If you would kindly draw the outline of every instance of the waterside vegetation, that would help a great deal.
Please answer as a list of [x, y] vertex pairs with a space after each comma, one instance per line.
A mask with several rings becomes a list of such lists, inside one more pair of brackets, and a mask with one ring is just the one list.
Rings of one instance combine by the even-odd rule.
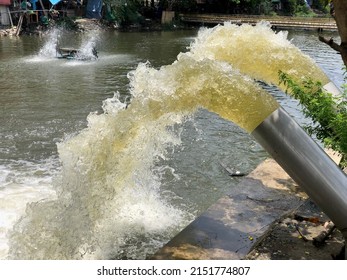
[[344, 87], [344, 90], [340, 96], [335, 96], [323, 89], [321, 82], [308, 79], [301, 84], [297, 82], [287, 74], [281, 71], [279, 74], [280, 81], [287, 87], [287, 93], [289, 94], [299, 101], [303, 106], [303, 110], [304, 115], [312, 120], [312, 124], [306, 126], [305, 128], [309, 135], [313, 135], [324, 144], [325, 148], [330, 148], [339, 153], [341, 157], [341, 160], [339, 164], [341, 168], [347, 167], [347, 83]]
[[162, 13], [170, 11], [174, 13], [172, 25], [176, 25], [180, 23], [180, 19], [179, 15], [187, 13], [192, 14], [214, 14], [247, 15], [293, 16], [318, 17], [329, 16], [330, 10], [330, 0], [218, 0], [159, 0], [156, 1], [152, 0], [148, 1], [136, 0], [104, 0], [104, 7], [103, 18], [106, 22], [116, 24], [117, 26], [126, 27], [134, 25], [147, 26], [149, 21], [154, 22], [162, 22]]
[[[309, 18], [320, 17], [330, 17], [331, 8], [330, 0], [217, 0], [119, 0], [104, 0], [102, 4], [100, 0], [102, 7], [100, 14], [97, 19], [106, 26], [121, 28], [147, 28], [149, 27], [174, 28], [178, 26], [182, 27], [181, 14], [239, 15], [264, 15], [272, 17], [278, 17], [282, 16], [291, 17], [305, 17]], [[88, 14], [88, 0], [80, 1], [75, 0], [65, 1], [58, 1], [53, 7], [48, 1], [42, 0], [43, 7], [39, 6], [34, 11], [29, 0], [22, 0], [25, 8], [18, 9], [14, 2], [9, 6], [15, 26], [20, 20], [20, 15], [24, 13], [24, 25], [39, 26], [43, 29], [53, 24], [67, 26], [72, 28], [76, 26], [72, 23], [77, 19], [84, 18], [91, 18]], [[166, 13], [170, 13], [169, 20], [164, 19]], [[34, 14], [35, 21], [30, 20]]]

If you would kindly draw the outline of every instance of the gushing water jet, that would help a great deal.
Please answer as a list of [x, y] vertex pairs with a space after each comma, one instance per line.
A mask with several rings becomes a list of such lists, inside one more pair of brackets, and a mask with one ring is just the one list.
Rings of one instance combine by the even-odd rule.
[[264, 81], [269, 84], [273, 84], [285, 90], [284, 86], [279, 80], [279, 71], [289, 74], [291, 78], [300, 84], [307, 78], [313, 78], [317, 81], [321, 81], [327, 91], [339, 95], [339, 90], [330, 80], [321, 68], [314, 62], [312, 58], [305, 54], [287, 39], [288, 32], [284, 31], [275, 33], [268, 22], [261, 22], [254, 26], [244, 24], [240, 26], [227, 22], [213, 28], [200, 30], [199, 35], [195, 42], [190, 46], [190, 55], [198, 60], [208, 58], [214, 60], [226, 62], [232, 65], [243, 73], [255, 79]]
[[[324, 89], [335, 95], [341, 95], [338, 88], [332, 83], [326, 75], [312, 59], [304, 54], [288, 40], [285, 32], [273, 33], [268, 23], [261, 23], [254, 27], [247, 25], [237, 26], [226, 22], [223, 26], [218, 26], [212, 29], [204, 29], [191, 49], [191, 55], [197, 59], [208, 57], [212, 59], [227, 62], [238, 68], [242, 72], [256, 79], [264, 80], [268, 83], [283, 87], [279, 82], [278, 74], [279, 70], [289, 73], [299, 83], [308, 77], [321, 81]], [[341, 170], [326, 154], [281, 107], [277, 109], [252, 131], [249, 131], [258, 141], [308, 193], [346, 235], [347, 227], [347, 183], [346, 176]], [[239, 52], [244, 52], [248, 54], [240, 58]]]
[[[107, 258], [120, 256], [127, 245], [128, 232], [134, 232], [133, 236], [145, 234], [150, 237], [167, 234], [168, 230], [185, 221], [185, 213], [171, 205], [161, 198], [159, 177], [153, 169], [157, 159], [165, 157], [166, 148], [180, 143], [180, 139], [168, 132], [167, 128], [183, 122], [185, 117], [194, 113], [198, 107], [202, 107], [236, 123], [254, 136], [302, 187], [322, 204], [321, 208], [329, 215], [339, 228], [346, 232], [344, 219], [346, 195], [346, 177], [301, 129], [297, 127], [275, 100], [251, 78], [260, 79], [274, 84], [278, 83], [278, 68], [299, 79], [303, 74], [322, 80], [324, 84], [329, 82], [308, 58], [290, 45], [285, 38], [279, 39], [261, 25], [258, 29], [247, 27], [243, 31], [231, 26], [229, 30], [221, 28], [212, 41], [200, 39], [202, 46], [194, 45], [190, 53], [180, 54], [174, 64], [155, 69], [148, 64], [141, 64], [129, 75], [132, 100], [125, 111], [126, 105], [116, 97], [106, 101], [103, 107], [105, 114], [91, 114], [88, 118], [88, 127], [80, 133], [58, 145], [59, 156], [62, 163], [62, 174], [56, 182], [58, 196], [56, 201], [42, 201], [29, 206], [25, 217], [19, 221], [11, 234], [9, 257], [16, 259], [41, 259]], [[269, 48], [244, 55], [247, 46], [255, 47], [245, 39], [254, 34], [260, 34], [257, 42]], [[294, 71], [297, 61], [305, 61], [304, 65], [300, 65], [300, 71]], [[233, 46], [224, 41], [231, 39], [241, 44]], [[320, 181], [318, 186], [311, 186], [317, 175]], [[337, 214], [329, 203], [339, 208]], [[308, 169], [304, 172], [296, 166], [303, 166]], [[133, 251], [128, 256], [133, 258]], [[275, 46], [276, 51], [270, 51]]]
[[[191, 47], [190, 55], [197, 60], [207, 58], [230, 63], [244, 73], [252, 77], [283, 88], [279, 81], [279, 71], [288, 73], [299, 84], [307, 78], [311, 78], [322, 82], [324, 89], [336, 96], [341, 96], [339, 89], [334, 85], [320, 68], [310, 57], [305, 55], [295, 46], [288, 41], [286, 32], [273, 33], [268, 23], [263, 22], [254, 27], [247, 25], [237, 26], [230, 23], [225, 23], [214, 28], [201, 30], [197, 40]], [[347, 176], [327, 155], [280, 106], [268, 116], [253, 130], [247, 129], [264, 148], [307, 193], [330, 218], [341, 231], [347, 240]], [[244, 53], [248, 55], [240, 56], [240, 53]]]

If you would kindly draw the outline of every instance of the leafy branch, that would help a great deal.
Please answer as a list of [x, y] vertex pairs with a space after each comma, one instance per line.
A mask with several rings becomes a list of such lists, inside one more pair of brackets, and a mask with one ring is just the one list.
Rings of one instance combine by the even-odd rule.
[[343, 168], [347, 166], [347, 91], [345, 85], [345, 91], [341, 96], [337, 97], [323, 89], [321, 82], [315, 82], [310, 79], [305, 80], [303, 83], [298, 83], [289, 75], [281, 71], [279, 73], [280, 84], [281, 82], [287, 87], [286, 91], [303, 105], [303, 112], [305, 116], [311, 118], [313, 124], [305, 127], [306, 131], [311, 135], [316, 135], [317, 139], [321, 141], [325, 147], [331, 148], [339, 153], [343, 157], [340, 163], [340, 167]]

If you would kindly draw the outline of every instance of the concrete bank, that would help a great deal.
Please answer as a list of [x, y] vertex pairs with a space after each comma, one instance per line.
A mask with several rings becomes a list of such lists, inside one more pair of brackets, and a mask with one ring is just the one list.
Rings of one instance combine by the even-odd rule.
[[330, 220], [314, 205], [307, 196], [277, 163], [273, 159], [268, 159], [263, 162], [251, 173], [241, 181], [233, 192], [221, 198], [204, 213], [195, 220], [154, 255], [151, 259], [198, 259], [202, 260], [213, 259], [332, 259], [332, 255], [337, 255], [343, 246], [344, 240], [338, 230], [333, 230], [333, 234], [323, 243], [318, 246], [312, 242], [313, 238], [326, 230], [326, 222]]
[[221, 24], [225, 22], [229, 22], [240, 25], [243, 24], [249, 24], [254, 25], [261, 21], [265, 21], [269, 22], [274, 29], [302, 29], [306, 30], [329, 31], [337, 31], [337, 26], [335, 20], [331, 17], [302, 17], [280, 16], [269, 16], [261, 15], [263, 16], [246, 15], [210, 14], [180, 14], [180, 20], [186, 24], [213, 25]]

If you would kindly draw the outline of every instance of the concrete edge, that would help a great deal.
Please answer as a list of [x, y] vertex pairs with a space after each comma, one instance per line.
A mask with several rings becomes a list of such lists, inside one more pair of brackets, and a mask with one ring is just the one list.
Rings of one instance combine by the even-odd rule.
[[164, 259], [168, 260], [179, 259], [201, 260], [214, 259], [243, 259], [251, 250], [258, 240], [267, 232], [274, 221], [278, 220], [284, 215], [298, 208], [307, 200], [307, 196], [277, 163], [273, 159], [268, 159], [263, 162], [237, 185], [237, 187], [229, 194], [221, 198], [204, 213], [197, 218], [150, 258], [153, 259]]

